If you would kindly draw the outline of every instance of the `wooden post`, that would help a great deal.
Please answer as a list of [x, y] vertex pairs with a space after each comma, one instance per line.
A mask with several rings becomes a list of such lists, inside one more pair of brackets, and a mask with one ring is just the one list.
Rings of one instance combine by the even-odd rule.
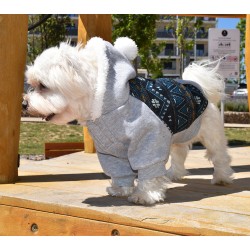
[[102, 38], [107, 41], [111, 42], [112, 38], [112, 32], [111, 15], [107, 14], [81, 14], [80, 16], [79, 14], [78, 25], [78, 42], [83, 42], [81, 43], [86, 44], [89, 39], [95, 36], [101, 37]]
[[245, 49], [245, 56], [246, 74], [246, 78], [248, 93], [248, 101], [249, 113], [250, 111], [250, 14], [247, 14], [246, 17], [246, 26]]
[[[112, 37], [112, 32], [111, 15], [107, 14], [81, 14], [80, 16], [79, 14], [78, 25], [78, 42], [83, 42], [81, 43], [86, 44], [88, 40], [92, 37], [97, 36], [102, 38], [107, 41], [111, 41]], [[87, 128], [84, 128], [83, 132], [84, 134], [84, 138], [85, 152], [88, 153], [94, 153], [95, 151], [93, 140], [90, 135]]]
[[24, 74], [26, 59], [27, 41], [28, 19], [28, 15], [0, 15], [0, 92], [0, 115], [1, 119], [0, 126], [0, 183], [12, 183], [16, 181], [18, 176], [18, 170], [17, 172], [18, 162], [19, 136], [20, 130], [21, 104], [24, 79]]

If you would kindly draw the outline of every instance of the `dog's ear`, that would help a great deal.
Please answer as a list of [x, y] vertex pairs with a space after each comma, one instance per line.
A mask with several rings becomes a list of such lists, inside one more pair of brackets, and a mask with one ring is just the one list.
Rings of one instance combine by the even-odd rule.
[[77, 59], [77, 57], [78, 49], [76, 47], [70, 46], [71, 45], [67, 42], [62, 42], [59, 47], [60, 55], [61, 55], [63, 60], [65, 60], [66, 63], [73, 68], [77, 68], [76, 67], [78, 63], [76, 59]]
[[117, 39], [114, 44], [114, 47], [129, 60], [134, 60], [137, 56], [138, 52], [138, 48], [135, 42], [131, 39], [127, 37], [121, 37]]

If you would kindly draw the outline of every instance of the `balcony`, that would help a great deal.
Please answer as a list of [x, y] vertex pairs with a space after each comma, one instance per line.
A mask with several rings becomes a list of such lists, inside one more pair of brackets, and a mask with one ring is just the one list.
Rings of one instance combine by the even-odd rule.
[[198, 31], [196, 35], [196, 38], [199, 39], [208, 39], [208, 32], [200, 32]]
[[156, 33], [156, 37], [159, 38], [173, 38], [174, 39], [175, 38], [175, 34], [170, 32], [164, 31], [157, 31]]
[[[175, 33], [173, 32], [161, 31], [157, 31], [156, 34], [156, 38], [170, 38], [175, 39], [176, 37]], [[208, 39], [208, 32], [202, 32], [198, 31], [196, 35], [196, 39]], [[187, 32], [185, 33], [185, 37], [186, 39], [190, 39], [194, 38], [194, 32]]]
[[206, 17], [197, 17], [197, 20], [202, 20], [204, 22], [215, 22], [216, 20], [216, 18]]
[[175, 50], [171, 49], [166, 49], [162, 51], [159, 55], [159, 57], [163, 57], [161, 58], [168, 57], [174, 57], [178, 56]]

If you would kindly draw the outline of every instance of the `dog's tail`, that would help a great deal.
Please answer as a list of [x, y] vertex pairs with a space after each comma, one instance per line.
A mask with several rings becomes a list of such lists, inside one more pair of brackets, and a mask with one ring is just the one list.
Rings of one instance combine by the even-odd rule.
[[194, 62], [187, 67], [185, 69], [182, 76], [183, 80], [188, 80], [196, 82], [202, 89], [205, 95], [208, 100], [209, 101], [215, 104], [216, 104], [222, 99], [225, 97], [224, 91], [225, 89], [225, 85], [223, 77], [218, 73], [219, 64], [220, 62], [219, 61], [215, 62], [207, 61], [201, 61], [197, 62]]

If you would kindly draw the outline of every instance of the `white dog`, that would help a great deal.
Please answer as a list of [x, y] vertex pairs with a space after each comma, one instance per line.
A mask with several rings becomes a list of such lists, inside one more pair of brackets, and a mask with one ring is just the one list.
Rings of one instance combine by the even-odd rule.
[[[80, 45], [73, 47], [66, 43], [61, 43], [59, 48], [55, 47], [46, 50], [36, 58], [34, 65], [28, 67], [26, 74], [28, 82], [34, 89], [24, 96], [23, 106], [31, 113], [43, 116], [46, 120], [56, 124], [65, 124], [76, 119], [82, 124], [87, 125], [96, 145], [98, 156], [104, 172], [112, 178], [112, 185], [106, 189], [111, 196], [127, 196], [130, 202], [147, 205], [162, 201], [166, 198], [166, 190], [171, 180], [179, 180], [188, 173], [184, 167], [184, 162], [187, 156], [190, 144], [200, 140], [207, 149], [207, 158], [213, 162], [214, 168], [212, 184], [223, 184], [230, 183], [233, 178], [233, 172], [230, 166], [230, 157], [227, 152], [227, 143], [219, 111], [216, 104], [221, 99], [224, 87], [223, 79], [216, 73], [217, 67], [211, 68], [209, 64], [194, 63], [186, 68], [182, 78], [186, 81], [168, 79], [148, 80], [138, 77], [130, 61], [137, 57], [137, 46], [130, 38], [119, 38], [113, 46], [100, 38], [92, 38], [83, 49]], [[171, 168], [166, 170], [165, 165], [171, 152]], [[137, 177], [138, 183], [134, 185]]]

